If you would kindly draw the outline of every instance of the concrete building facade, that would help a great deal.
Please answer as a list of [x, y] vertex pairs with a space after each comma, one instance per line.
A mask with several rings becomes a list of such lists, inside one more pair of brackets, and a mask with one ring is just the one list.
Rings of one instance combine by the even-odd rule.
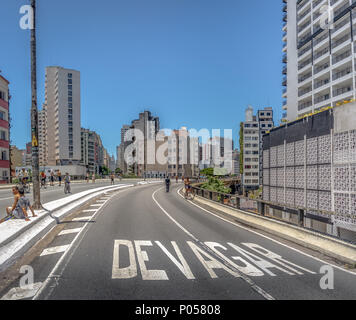
[[0, 75], [0, 184], [9, 183], [10, 179], [10, 136], [9, 113], [9, 104], [10, 98], [9, 85], [9, 81]]
[[304, 223], [306, 227], [354, 241], [356, 240], [356, 109], [356, 103], [348, 103], [348, 104], [328, 110], [274, 129], [264, 137], [263, 180], [263, 199], [278, 205], [292, 209], [277, 213], [282, 218], [295, 223], [297, 209], [306, 209]]
[[[293, 121], [302, 116], [330, 106], [335, 106], [346, 101], [354, 100], [356, 96], [355, 69], [355, 61], [356, 43], [355, 39], [356, 27], [356, 3], [352, 0], [283, 0], [284, 21], [283, 30], [284, 51], [283, 61], [284, 65], [283, 72], [283, 106], [284, 112], [282, 121]], [[326, 25], [332, 18], [332, 24]], [[330, 8], [330, 19], [327, 9]]]
[[80, 163], [81, 159], [81, 127], [80, 123], [81, 111], [80, 80], [80, 72], [72, 69], [65, 69], [61, 67], [46, 67], [45, 94], [45, 101], [44, 108], [46, 116], [47, 138], [46, 149], [48, 165], [75, 165]]

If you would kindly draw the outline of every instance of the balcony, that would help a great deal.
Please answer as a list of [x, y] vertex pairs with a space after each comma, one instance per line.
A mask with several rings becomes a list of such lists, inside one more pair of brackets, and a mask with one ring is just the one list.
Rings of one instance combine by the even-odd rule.
[[336, 97], [341, 95], [352, 91], [353, 90], [352, 85], [348, 85], [350, 86], [347, 86], [340, 88], [334, 90], [333, 93], [333, 97]]
[[332, 60], [333, 64], [335, 64], [351, 56], [351, 50], [349, 50], [339, 55], [335, 56], [334, 56]]
[[345, 69], [336, 73], [334, 73], [333, 77], [333, 81], [337, 80], [348, 75], [351, 75], [352, 71], [352, 67], [349, 67]]
[[0, 107], [2, 107], [6, 109], [7, 111], [9, 109], [9, 105], [8, 102], [2, 99], [0, 99]]

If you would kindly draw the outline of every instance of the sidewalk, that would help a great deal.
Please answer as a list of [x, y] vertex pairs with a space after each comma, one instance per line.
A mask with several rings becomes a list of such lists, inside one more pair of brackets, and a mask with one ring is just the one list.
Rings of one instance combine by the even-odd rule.
[[356, 245], [350, 244], [346, 242], [296, 226], [285, 223], [281, 221], [269, 219], [269, 218], [242, 211], [217, 203], [213, 201], [196, 196], [193, 202], [206, 206], [217, 211], [230, 218], [232, 218], [237, 222], [274, 235], [286, 240], [293, 242], [302, 246], [322, 253], [330, 257], [334, 258], [355, 268], [356, 266]]

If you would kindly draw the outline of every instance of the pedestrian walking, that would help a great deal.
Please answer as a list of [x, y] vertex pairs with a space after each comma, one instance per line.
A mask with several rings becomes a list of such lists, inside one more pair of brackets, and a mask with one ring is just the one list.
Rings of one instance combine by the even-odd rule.
[[57, 175], [58, 180], [59, 184], [59, 187], [61, 187], [62, 179], [62, 175], [60, 170], [58, 170]]
[[89, 173], [90, 172], [87, 172], [86, 177], [86, 182], [89, 183], [90, 178]]
[[65, 186], [64, 189], [64, 193], [66, 194], [70, 193], [69, 194], [71, 193], [71, 189], [70, 185], [71, 183], [71, 179], [68, 173], [66, 173], [64, 179]]
[[92, 183], [95, 183], [95, 178], [96, 180], [95, 174], [94, 172], [92, 175]]
[[55, 177], [54, 172], [55, 171], [51, 170], [50, 177], [50, 186], [54, 186], [54, 179]]
[[111, 173], [111, 185], [114, 185], [115, 183], [114, 178], [115, 180], [115, 177], [114, 173]]

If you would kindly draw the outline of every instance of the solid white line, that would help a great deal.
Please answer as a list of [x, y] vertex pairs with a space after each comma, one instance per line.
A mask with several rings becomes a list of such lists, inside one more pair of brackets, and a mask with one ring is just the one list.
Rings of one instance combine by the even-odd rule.
[[86, 213], [92, 213], [97, 211], [97, 209], [87, 209], [89, 210], [84, 210], [81, 212]]
[[315, 257], [300, 250], [287, 245], [265, 235], [258, 232], [254, 231], [235, 222], [230, 221], [204, 208], [189, 200], [186, 200], [179, 192], [182, 188], [177, 190], [177, 194], [181, 197], [186, 201], [204, 211], [224, 221], [237, 227], [252, 233], [276, 243], [287, 248], [313, 259], [324, 264], [324, 265], [328, 265], [345, 272], [354, 275], [356, 275], [356, 273], [349, 270], [343, 269], [343, 268], [325, 261], [319, 258]]
[[61, 231], [58, 235], [58, 236], [65, 235], [69, 234], [78, 233], [80, 232], [82, 228], [77, 228], [73, 229], [69, 229]]
[[[238, 273], [242, 279], [250, 285], [253, 290], [254, 290], [267, 300], [275, 300], [272, 296], [256, 284], [249, 278], [234, 268], [234, 271]], [[162, 207], [157, 201], [155, 198], [156, 193], [165, 188], [161, 188], [157, 190], [152, 194], [152, 198], [154, 201], [165, 214], [180, 228], [198, 243], [203, 244], [202, 242], [201, 242], [193, 235], [182, 226], [173, 218], [170, 216], [166, 210], [162, 208]]]
[[76, 218], [72, 220], [74, 222], [87, 221], [91, 219], [93, 217], [89, 216], [85, 216], [87, 217], [82, 217]]
[[94, 204], [89, 207], [100, 207], [103, 205], [101, 204]]
[[45, 256], [53, 254], [61, 253], [66, 251], [69, 246], [70, 245], [63, 245], [65, 246], [61, 246], [48, 248], [44, 250], [43, 251], [40, 256]]
[[[76, 242], [77, 240], [84, 231], [84, 235], [85, 235], [88, 229], [85, 228], [89, 225], [89, 223], [94, 217], [98, 215], [98, 214], [102, 208], [100, 208], [90, 219], [88, 222], [86, 222], [82, 229], [75, 237], [67, 249], [57, 262], [56, 264], [46, 279], [43, 283], [41, 287], [37, 292], [35, 296], [31, 299], [33, 300], [37, 300], [38, 298], [47, 287], [50, 282], [54, 276], [60, 266], [66, 257], [72, 247], [74, 246], [74, 248], [65, 266], [69, 263], [70, 259], [74, 254], [77, 247], [79, 246], [80, 242], [77, 245]], [[134, 185], [127, 185], [127, 189], [123, 187], [119, 189], [124, 189], [123, 192], [125, 192], [130, 191], [132, 186]]]

